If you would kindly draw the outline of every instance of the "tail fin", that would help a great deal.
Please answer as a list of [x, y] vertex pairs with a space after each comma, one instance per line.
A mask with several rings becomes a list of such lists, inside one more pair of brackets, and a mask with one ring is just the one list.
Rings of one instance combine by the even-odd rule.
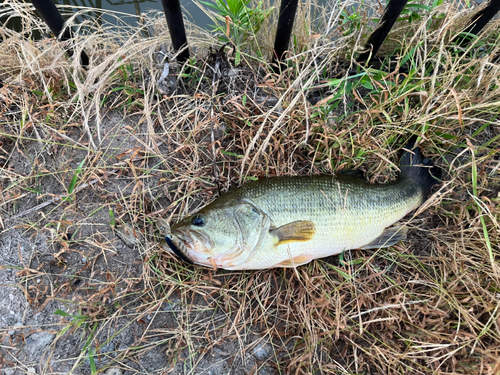
[[416, 137], [412, 137], [408, 143], [400, 160], [401, 175], [411, 180], [419, 186], [423, 190], [425, 198], [429, 196], [432, 186], [440, 183], [439, 179], [441, 178], [441, 169], [433, 165], [433, 162], [428, 158], [424, 158], [419, 147], [415, 145]]

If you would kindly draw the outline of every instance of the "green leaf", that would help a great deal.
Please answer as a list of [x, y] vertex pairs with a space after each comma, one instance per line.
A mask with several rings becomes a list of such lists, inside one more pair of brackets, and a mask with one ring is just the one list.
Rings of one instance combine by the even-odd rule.
[[361, 81], [362, 86], [370, 90], [373, 90], [374, 88], [374, 87], [371, 82], [368, 78], [369, 77], [365, 77], [368, 79], [363, 78]]
[[[447, 140], [457, 139], [458, 137], [454, 135], [451, 134], [438, 132], [436, 130], [435, 134], [438, 136], [443, 138]], [[476, 134], [472, 136], [474, 137]]]
[[333, 269], [341, 275], [346, 281], [350, 281], [352, 278], [351, 276], [344, 271], [330, 264], [328, 264], [329, 267]]
[[93, 349], [89, 347], [88, 353], [89, 352], [88, 356], [90, 364], [91, 369], [91, 373], [92, 375], [97, 374], [97, 372], [94, 357]]
[[207, 6], [213, 8], [211, 9], [219, 10], [219, 8], [213, 4], [208, 2], [202, 1], [200, 0], [200, 4], [201, 3]]
[[114, 216], [114, 212], [113, 209], [109, 208], [110, 224], [113, 228], [116, 224], [116, 221]]
[[59, 309], [56, 309], [54, 312], [54, 314], [66, 317], [73, 317], [73, 315], [71, 315], [68, 313]]
[[239, 155], [235, 153], [223, 150], [221, 150], [221, 153], [227, 155], [239, 158], [241, 158], [239, 159], [243, 158], [243, 155]]
[[401, 66], [404, 66], [408, 60], [413, 58], [418, 47], [420, 47], [421, 43], [418, 43], [417, 46], [414, 47], [410, 49], [406, 55], [404, 56], [400, 63]]
[[69, 186], [68, 189], [68, 194], [72, 194], [76, 186], [78, 180], [78, 176], [82, 169], [85, 159], [83, 159], [76, 169]]
[[329, 86], [331, 86], [338, 87], [340, 85], [343, 80], [344, 79], [332, 79], [327, 82], [328, 87]]
[[409, 8], [422, 9], [427, 11], [431, 11], [432, 9], [431, 7], [426, 5], [420, 4], [409, 3], [408, 5], [407, 3], [407, 8]]

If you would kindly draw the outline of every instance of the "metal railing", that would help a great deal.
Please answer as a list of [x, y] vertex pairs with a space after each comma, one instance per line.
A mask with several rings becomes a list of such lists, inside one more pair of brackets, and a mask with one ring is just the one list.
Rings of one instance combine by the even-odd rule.
[[[369, 63], [376, 54], [409, 0], [390, 0], [378, 25], [369, 38], [364, 49], [357, 59], [358, 63]], [[281, 0], [277, 30], [275, 38], [273, 60], [276, 72], [283, 67], [282, 61], [289, 45], [298, 3], [298, 0]], [[174, 50], [178, 52], [177, 61], [183, 63], [189, 59], [189, 49], [179, 0], [162, 0], [162, 4], [166, 18], [169, 32]], [[463, 47], [469, 43], [473, 35], [478, 35], [484, 27], [495, 15], [500, 9], [500, 0], [490, 0], [488, 4], [472, 16], [468, 25], [464, 31], [454, 39], [454, 42]], [[54, 4], [52, 0], [30, 0], [42, 18], [59, 40], [64, 41], [71, 38], [71, 31], [69, 27], [64, 27], [64, 19]], [[81, 64], [86, 67], [90, 61], [88, 57], [83, 50], [80, 55]], [[73, 50], [68, 48], [67, 52], [72, 56]]]

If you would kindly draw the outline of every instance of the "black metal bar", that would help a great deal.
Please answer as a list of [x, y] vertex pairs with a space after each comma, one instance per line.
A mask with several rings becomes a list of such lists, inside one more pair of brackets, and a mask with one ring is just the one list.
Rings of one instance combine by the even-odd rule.
[[281, 2], [278, 22], [274, 46], [273, 64], [278, 62], [282, 60], [284, 54], [287, 49], [289, 44], [294, 22], [295, 15], [297, 10], [298, 0], [282, 0]]
[[[64, 28], [64, 20], [62, 16], [52, 1], [53, 0], [30, 0], [42, 18], [56, 36], [60, 41], [65, 41], [71, 39], [71, 32], [69, 27]], [[88, 66], [89, 62], [89, 59], [86, 53], [82, 50], [80, 57], [80, 61], [83, 66]], [[68, 48], [67, 52], [71, 57], [73, 54], [73, 50]]]
[[365, 51], [361, 53], [357, 60], [358, 62], [363, 63], [367, 61], [370, 56], [374, 57], [401, 13], [409, 0], [390, 0], [380, 22], [376, 29], [369, 38], [365, 46]]
[[[487, 6], [479, 11], [471, 18], [472, 22], [462, 33], [471, 34], [475, 35], [479, 34], [484, 27], [500, 10], [500, 0], [490, 0]], [[454, 38], [454, 42], [461, 46], [467, 45], [472, 39], [469, 35], [460, 35]]]
[[189, 59], [189, 49], [184, 47], [187, 47], [187, 41], [181, 8], [179, 0], [162, 0], [162, 3], [167, 22], [168, 27], [174, 49], [177, 51], [184, 48], [178, 55], [177, 60], [182, 63]]

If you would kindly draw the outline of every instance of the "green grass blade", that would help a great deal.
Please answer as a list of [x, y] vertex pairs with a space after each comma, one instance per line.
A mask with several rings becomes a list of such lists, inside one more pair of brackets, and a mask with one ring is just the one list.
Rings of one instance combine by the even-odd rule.
[[68, 194], [72, 194], [76, 186], [78, 180], [78, 176], [80, 173], [82, 169], [85, 159], [81, 161], [81, 162], [76, 169], [69, 186], [68, 189]]

